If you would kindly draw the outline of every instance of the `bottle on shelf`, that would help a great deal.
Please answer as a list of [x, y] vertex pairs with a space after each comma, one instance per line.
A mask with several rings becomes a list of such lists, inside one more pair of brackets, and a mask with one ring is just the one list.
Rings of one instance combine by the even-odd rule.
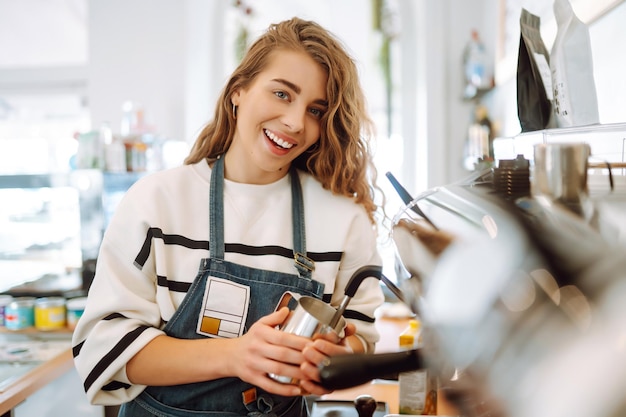
[[102, 169], [104, 166], [104, 145], [99, 132], [95, 130], [79, 133], [76, 136], [78, 142], [78, 147], [76, 155], [76, 168], [81, 169]]
[[144, 109], [140, 104], [129, 101], [125, 101], [122, 107], [122, 121], [120, 130], [125, 152], [125, 157], [126, 171], [132, 172], [156, 171], [162, 168], [161, 140], [159, 136], [154, 134], [154, 129], [146, 123]]
[[488, 114], [487, 108], [483, 104], [478, 104], [474, 107], [472, 119], [468, 128], [466, 143], [465, 148], [464, 165], [467, 170], [476, 171], [492, 167], [494, 163], [494, 154], [493, 145], [494, 135], [493, 126]]
[[463, 95], [465, 99], [472, 99], [478, 96], [482, 92], [492, 87], [493, 83], [492, 66], [489, 60], [489, 56], [477, 30], [473, 28], [470, 38], [465, 47], [463, 53], [463, 69], [465, 86]]
[[111, 172], [126, 172], [125, 151], [124, 146], [119, 137], [114, 136], [109, 122], [103, 122], [100, 128], [100, 133], [101, 139], [104, 145], [104, 152], [105, 162], [104, 166], [106, 171]]
[[[437, 390], [436, 381], [427, 370], [415, 370], [413, 371], [401, 372], [398, 377], [399, 385], [399, 414], [422, 415], [436, 415], [437, 397]], [[399, 335], [399, 348], [403, 350], [419, 349], [422, 345], [421, 334], [421, 321], [417, 318], [409, 320], [409, 326]]]

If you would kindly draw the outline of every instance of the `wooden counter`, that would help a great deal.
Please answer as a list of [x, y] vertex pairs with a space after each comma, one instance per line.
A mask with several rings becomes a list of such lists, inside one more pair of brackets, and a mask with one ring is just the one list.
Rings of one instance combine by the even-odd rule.
[[71, 350], [68, 349], [52, 359], [45, 362], [22, 375], [6, 387], [0, 394], [0, 416], [10, 416], [11, 410], [21, 403], [38, 390], [50, 383], [70, 370], [73, 366], [73, 360]]
[[58, 417], [104, 417], [105, 407], [90, 404], [84, 392], [83, 384], [74, 366], [71, 345], [72, 331], [68, 328], [46, 331], [31, 329], [20, 330], [0, 330], [0, 417], [25, 416]]
[[[52, 359], [47, 361], [27, 372], [7, 386], [0, 394], [0, 417], [10, 416], [13, 409], [34, 393], [72, 369], [73, 361], [71, 348], [59, 354]], [[398, 414], [398, 385], [397, 381], [377, 379], [359, 386], [337, 391], [322, 397], [322, 399], [344, 400], [353, 401], [357, 396], [367, 394], [379, 401], [387, 402], [391, 414]], [[391, 352], [399, 350], [397, 344], [399, 334], [408, 324], [408, 318], [398, 319], [382, 318], [376, 321], [381, 338], [377, 348], [377, 352]], [[452, 415], [450, 408], [438, 401], [438, 408], [439, 414]]]
[[387, 403], [390, 414], [397, 414], [399, 408], [398, 399], [398, 385], [397, 381], [378, 380], [374, 380], [370, 382], [356, 387], [334, 391], [333, 393], [325, 395], [321, 397], [324, 400], [337, 400], [352, 401], [360, 395], [369, 395], [377, 401]]

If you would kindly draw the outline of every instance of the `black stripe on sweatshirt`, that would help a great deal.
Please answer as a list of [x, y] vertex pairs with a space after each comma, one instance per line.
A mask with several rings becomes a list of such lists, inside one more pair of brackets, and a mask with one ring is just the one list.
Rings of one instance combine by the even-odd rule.
[[80, 343], [72, 348], [72, 352], [73, 358], [75, 358], [79, 355], [82, 348], [85, 342], [84, 341]]
[[150, 253], [153, 239], [155, 238], [162, 239], [165, 244], [179, 245], [191, 249], [200, 249], [209, 250], [209, 241], [199, 241], [190, 239], [180, 235], [172, 234], [164, 234], [160, 228], [149, 228], [145, 239], [141, 249], [134, 262], [141, 267], [143, 267]]
[[[160, 228], [150, 228], [147, 233], [141, 249], [135, 260], [135, 264], [142, 268], [147, 260], [150, 253], [153, 239], [162, 239], [165, 244], [182, 246], [191, 249], [209, 250], [209, 242], [204, 240], [199, 241], [190, 239], [180, 235], [170, 234], [164, 234]], [[275, 255], [287, 258], [293, 258], [293, 249], [283, 247], [274, 245], [262, 246], [254, 246], [232, 243], [225, 243], [225, 252], [234, 253], [238, 253], [251, 256]], [[343, 252], [332, 251], [330, 252], [307, 252], [307, 256], [316, 262], [340, 262]]]
[[352, 319], [360, 321], [370, 323], [374, 323], [376, 318], [370, 317], [360, 312], [354, 310], [346, 309], [343, 315], [344, 317], [348, 319]]
[[[241, 244], [225, 243], [225, 252], [236, 253], [252, 256], [275, 255], [292, 259], [294, 255], [293, 249], [273, 245], [263, 246], [252, 246]], [[343, 252], [307, 252], [307, 257], [316, 262], [340, 262]]]
[[157, 276], [157, 285], [161, 287], [167, 287], [169, 291], [175, 292], [186, 293], [189, 289], [192, 284], [187, 282], [171, 281], [166, 278], [168, 277], [161, 276]]
[[99, 361], [84, 381], [84, 389], [86, 393], [89, 390], [98, 377], [119, 357], [121, 353], [137, 339], [143, 332], [149, 328], [149, 326], [141, 326], [126, 334], [126, 335]]
[[[82, 348], [85, 342], [85, 340], [72, 348], [72, 353], [74, 358], [75, 358], [79, 355]], [[126, 318], [125, 316], [120, 313], [112, 313], [103, 318], [103, 320], [112, 320], [118, 318]]]
[[132, 386], [128, 384], [123, 382], [117, 381], [113, 381], [102, 387], [103, 392], [104, 391], [115, 391], [121, 389], [128, 389]]

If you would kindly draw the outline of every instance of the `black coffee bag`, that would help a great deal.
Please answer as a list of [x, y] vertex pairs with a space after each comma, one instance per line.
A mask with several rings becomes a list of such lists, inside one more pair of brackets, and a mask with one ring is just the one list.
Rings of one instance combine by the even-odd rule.
[[523, 8], [520, 19], [520, 27], [521, 31], [519, 48], [517, 72], [517, 93], [518, 115], [523, 132], [539, 130], [549, 127], [552, 111], [552, 96], [551, 73], [549, 63], [549, 54], [541, 37], [540, 30], [540, 18]]

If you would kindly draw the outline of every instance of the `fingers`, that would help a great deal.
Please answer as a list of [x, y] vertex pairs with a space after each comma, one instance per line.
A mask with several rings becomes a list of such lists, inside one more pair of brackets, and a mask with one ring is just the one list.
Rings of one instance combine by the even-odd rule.
[[312, 361], [304, 361], [300, 367], [303, 373], [307, 376], [299, 381], [302, 388], [302, 391], [315, 395], [323, 395], [332, 392], [332, 390], [327, 389], [320, 385], [321, 380], [319, 372], [319, 365], [326, 356], [320, 352], [311, 345], [306, 348], [305, 358], [316, 358]]
[[284, 308], [263, 317], [250, 327], [249, 331], [237, 340], [236, 352], [235, 375], [241, 379], [274, 394], [289, 396], [300, 395], [302, 389], [296, 384], [286, 384], [272, 379], [270, 375], [284, 376], [291, 380], [300, 380], [306, 378], [306, 374], [300, 369], [301, 363], [305, 361], [302, 351], [310, 341], [308, 338], [291, 334], [279, 330], [275, 327], [282, 323], [289, 313], [288, 308]]
[[300, 369], [300, 364], [304, 361], [304, 357], [301, 352], [297, 351], [294, 352], [289, 349], [275, 348], [267, 353], [250, 354], [248, 358], [244, 359], [244, 366], [242, 372], [244, 375], [241, 379], [245, 379], [245, 375], [251, 375], [255, 374], [262, 375], [272, 374], [284, 376], [292, 378], [299, 379], [304, 377]]
[[344, 338], [352, 335], [356, 334], [356, 326], [352, 323], [347, 323], [345, 330], [345, 334]]
[[[314, 384], [320, 382], [319, 370], [318, 367], [325, 359], [331, 356], [353, 353], [349, 347], [335, 344], [323, 339], [317, 339], [305, 347], [302, 353], [305, 359], [300, 366], [301, 371], [305, 376], [301, 382], [301, 386], [305, 381], [309, 381]], [[306, 391], [317, 394], [324, 388], [320, 387], [314, 388], [307, 385], [306, 387], [303, 385]]]
[[285, 383], [276, 381], [267, 374], [260, 374], [256, 377], [246, 381], [270, 393], [278, 395], [289, 396], [295, 396], [302, 395], [302, 389], [299, 385], [295, 384]]
[[[346, 341], [347, 337], [354, 335], [356, 329], [353, 324], [347, 324], [345, 331], [345, 337], [341, 340], [335, 332], [315, 336], [313, 340], [278, 330], [277, 326], [284, 322], [290, 312], [286, 306], [262, 318], [253, 325], [247, 333], [240, 338], [235, 357], [240, 358], [234, 366], [237, 368], [236, 375], [241, 379], [274, 394], [287, 396], [300, 395], [304, 392], [316, 395], [321, 395], [331, 392], [319, 385], [320, 379], [318, 365], [329, 356], [352, 353], [352, 351]], [[270, 375], [284, 376], [291, 381], [298, 381], [298, 383], [286, 383], [274, 380]]]
[[324, 388], [320, 385], [311, 380], [301, 380], [300, 383], [301, 391], [307, 393], [319, 396], [331, 393], [333, 391]]
[[[304, 359], [302, 351], [310, 341], [309, 339], [280, 331], [272, 327], [254, 325], [249, 332], [241, 338], [245, 340], [246, 357], [247, 356], [253, 359], [253, 363], [248, 364], [258, 370], [265, 370], [266, 373], [279, 373], [284, 372], [282, 368], [291, 365], [292, 368], [297, 369], [299, 365]], [[299, 375], [293, 375], [295, 378]]]
[[302, 352], [304, 359], [316, 366], [322, 362], [325, 359], [330, 356], [340, 355], [352, 353], [351, 347], [339, 344], [335, 344], [323, 339], [317, 339], [306, 345]]
[[291, 311], [287, 307], [283, 307], [278, 310], [270, 314], [259, 319], [258, 323], [261, 323], [273, 327], [277, 326], [283, 323]]
[[316, 340], [321, 339], [326, 340], [332, 343], [337, 344], [341, 342], [341, 340], [337, 333], [333, 330], [328, 327], [325, 327], [322, 331], [322, 332], [314, 334], [312, 338], [312, 340]]

